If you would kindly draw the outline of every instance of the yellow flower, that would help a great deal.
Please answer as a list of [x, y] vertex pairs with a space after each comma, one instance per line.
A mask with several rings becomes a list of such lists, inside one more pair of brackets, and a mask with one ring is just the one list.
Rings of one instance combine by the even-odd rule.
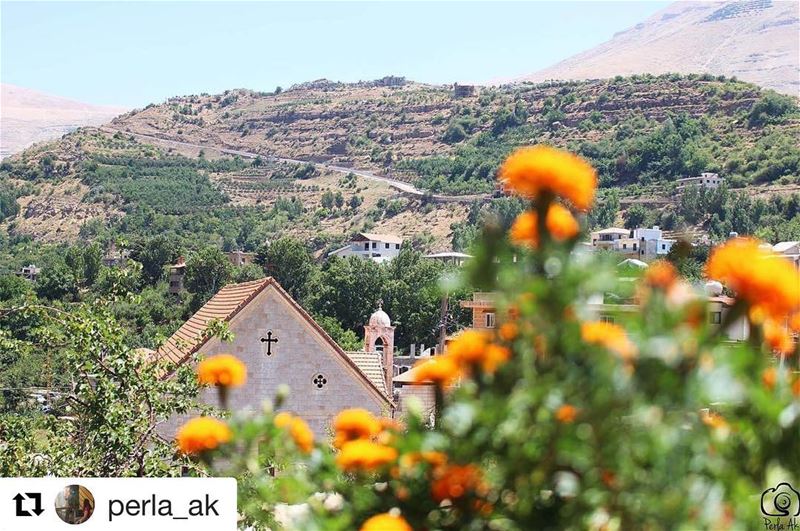
[[444, 387], [448, 386], [458, 379], [461, 374], [461, 370], [452, 357], [445, 354], [437, 356], [431, 359], [417, 362], [414, 367], [413, 377], [415, 383], [434, 383], [440, 387]]
[[747, 238], [735, 238], [716, 248], [712, 253], [706, 266], [706, 273], [708, 277], [724, 283], [742, 299], [759, 312], [779, 321], [800, 308], [800, 274], [791, 263], [772, 252], [762, 249], [758, 240]]
[[507, 158], [501, 167], [498, 174], [505, 186], [517, 194], [534, 199], [546, 192], [570, 201], [578, 210], [587, 211], [593, 203], [598, 176], [592, 166], [582, 159], [566, 151], [543, 145], [536, 146], [518, 149]]
[[336, 457], [336, 462], [339, 467], [345, 471], [373, 471], [381, 467], [392, 463], [397, 459], [398, 453], [396, 449], [364, 439], [360, 439], [344, 443]]
[[362, 524], [360, 531], [413, 531], [413, 530], [406, 520], [399, 516], [388, 513], [383, 513], [371, 517]]
[[377, 435], [381, 430], [381, 423], [369, 411], [359, 408], [353, 408], [341, 411], [334, 420], [333, 426], [336, 433], [334, 441], [334, 446], [340, 448], [347, 442], [359, 439], [368, 439]]
[[[579, 224], [570, 211], [561, 204], [556, 203], [549, 205], [545, 225], [548, 232], [555, 241], [565, 241], [574, 237], [580, 232]], [[526, 211], [519, 215], [514, 222], [510, 230], [510, 237], [513, 243], [520, 245], [526, 245], [534, 248], [538, 246], [539, 241], [538, 226], [538, 218], [536, 213], [532, 211]]]
[[566, 424], [573, 423], [577, 417], [579, 411], [574, 406], [567, 404], [561, 406], [557, 409], [555, 413], [555, 417], [558, 422]]
[[228, 354], [220, 354], [202, 360], [198, 365], [197, 369], [198, 379], [200, 384], [209, 385], [214, 385], [227, 387], [232, 386], [240, 386], [244, 384], [246, 380], [246, 367], [239, 359], [232, 355]]
[[306, 453], [310, 453], [313, 448], [314, 440], [314, 435], [312, 431], [304, 420], [287, 412], [281, 412], [276, 415], [273, 421], [276, 427], [283, 429], [288, 429], [293, 440], [300, 450]]
[[604, 347], [619, 355], [623, 360], [630, 360], [636, 356], [637, 349], [635, 345], [631, 342], [623, 328], [618, 325], [611, 323], [597, 321], [595, 322], [584, 322], [581, 326], [581, 336], [583, 341], [587, 343], [599, 345]]
[[232, 433], [229, 427], [223, 422], [217, 419], [209, 417], [197, 417], [186, 422], [178, 431], [176, 438], [178, 446], [184, 454], [196, 454], [215, 449], [220, 445], [229, 442], [232, 436]]

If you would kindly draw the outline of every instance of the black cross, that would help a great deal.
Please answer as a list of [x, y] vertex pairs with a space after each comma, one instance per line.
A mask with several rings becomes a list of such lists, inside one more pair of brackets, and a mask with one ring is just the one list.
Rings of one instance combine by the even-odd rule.
[[267, 355], [270, 356], [271, 354], [271, 343], [277, 343], [278, 339], [272, 337], [273, 331], [269, 330], [266, 338], [261, 338], [260, 341], [262, 342], [266, 342], [267, 344]]

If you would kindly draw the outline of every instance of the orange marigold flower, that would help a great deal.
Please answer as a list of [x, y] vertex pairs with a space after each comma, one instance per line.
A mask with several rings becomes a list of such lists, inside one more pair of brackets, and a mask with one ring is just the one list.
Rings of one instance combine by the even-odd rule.
[[584, 342], [602, 346], [615, 353], [625, 360], [629, 360], [636, 356], [637, 350], [635, 344], [628, 338], [627, 334], [623, 328], [613, 323], [597, 321], [593, 322], [584, 322], [581, 326], [581, 336]]
[[435, 468], [443, 466], [448, 463], [448, 457], [445, 453], [437, 451], [423, 451], [421, 452], [413, 452], [405, 454], [400, 457], [400, 465], [404, 468], [410, 468], [419, 463], [424, 462]]
[[800, 333], [800, 312], [796, 312], [790, 316], [788, 321], [789, 327], [792, 331], [796, 333]]
[[728, 425], [727, 421], [720, 415], [709, 410], [705, 409], [701, 411], [701, 418], [703, 423], [711, 428], [716, 429], [726, 428]]
[[774, 390], [777, 378], [777, 370], [773, 367], [769, 367], [762, 372], [761, 379], [763, 384], [768, 390]]
[[[569, 210], [560, 204], [556, 203], [550, 205], [547, 213], [545, 227], [555, 241], [565, 241], [574, 237], [580, 232], [580, 225]], [[514, 222], [510, 230], [510, 238], [516, 245], [526, 245], [536, 248], [539, 242], [538, 225], [538, 218], [536, 213], [532, 211], [526, 211], [519, 215]]]
[[273, 421], [276, 427], [281, 428], [285, 428], [290, 425], [293, 418], [293, 415], [287, 412], [281, 412], [274, 416]]
[[764, 341], [770, 350], [778, 354], [785, 355], [793, 354], [795, 347], [794, 342], [788, 330], [783, 326], [772, 320], [764, 320], [763, 327]]
[[215, 449], [220, 445], [229, 442], [232, 436], [232, 433], [228, 425], [217, 419], [209, 417], [197, 417], [186, 422], [179, 430], [176, 436], [176, 440], [179, 448], [185, 454], [196, 454]]
[[437, 502], [441, 502], [447, 499], [451, 500], [455, 500], [464, 496], [472, 492], [479, 493], [484, 493], [486, 489], [485, 485], [482, 481], [482, 476], [479, 468], [471, 463], [466, 465], [451, 465], [439, 468], [434, 473], [435, 478], [431, 485], [431, 491], [433, 499]]
[[484, 359], [485, 350], [488, 344], [488, 338], [485, 333], [474, 330], [466, 330], [460, 334], [448, 344], [446, 352], [453, 360], [462, 365], [468, 365], [480, 363]]
[[313, 448], [314, 440], [314, 436], [313, 432], [302, 418], [295, 416], [287, 412], [281, 412], [276, 415], [273, 422], [279, 428], [284, 429], [288, 428], [290, 435], [297, 446], [305, 453], [310, 453]]
[[571, 405], [566, 404], [561, 406], [557, 409], [555, 413], [555, 417], [558, 422], [566, 424], [573, 423], [577, 417], [578, 413], [578, 409]]
[[511, 352], [507, 347], [491, 344], [486, 347], [483, 360], [481, 362], [481, 367], [484, 372], [491, 374], [495, 372], [499, 366], [508, 361], [511, 356]]
[[668, 291], [674, 286], [678, 279], [678, 273], [673, 264], [665, 260], [659, 260], [652, 263], [645, 272], [643, 279], [644, 283], [648, 286], [666, 291]]
[[593, 204], [597, 180], [597, 174], [593, 167], [581, 158], [566, 151], [543, 145], [519, 149], [510, 155], [501, 166], [498, 176], [507, 188], [520, 195], [535, 199], [546, 192], [570, 201], [576, 208], [585, 211]]
[[405, 519], [400, 516], [389, 513], [383, 513], [371, 517], [362, 524], [360, 531], [413, 531], [412, 528]]
[[360, 408], [343, 409], [334, 420], [333, 426], [336, 433], [334, 441], [334, 446], [340, 448], [347, 442], [360, 439], [368, 439], [373, 437], [381, 431], [381, 423], [367, 410]]
[[461, 374], [461, 370], [452, 357], [446, 354], [437, 356], [429, 360], [417, 362], [414, 367], [413, 378], [416, 383], [433, 383], [441, 387], [446, 387], [458, 379]]
[[313, 448], [314, 440], [314, 436], [313, 432], [305, 421], [298, 417], [294, 417], [289, 427], [289, 432], [298, 448], [305, 453], [310, 453]]
[[800, 377], [797, 377], [793, 383], [792, 386], [792, 392], [795, 397], [800, 397]]
[[800, 274], [789, 261], [784, 260], [774, 253], [761, 248], [758, 240], [747, 238], [734, 238], [713, 251], [706, 266], [706, 275], [725, 284], [752, 307], [756, 307], [770, 317], [780, 320], [800, 308]]
[[394, 448], [376, 443], [365, 439], [360, 439], [344, 443], [341, 448], [339, 453], [336, 457], [336, 462], [339, 467], [346, 471], [372, 471], [386, 465], [390, 464], [396, 460], [398, 456], [398, 451]]
[[230, 354], [220, 354], [203, 360], [198, 364], [197, 371], [199, 384], [223, 386], [227, 387], [232, 386], [240, 386], [244, 384], [246, 380], [246, 367], [239, 359]]
[[510, 321], [502, 324], [498, 331], [498, 335], [503, 341], [510, 342], [514, 340], [518, 336], [519, 330], [518, 325], [514, 322]]

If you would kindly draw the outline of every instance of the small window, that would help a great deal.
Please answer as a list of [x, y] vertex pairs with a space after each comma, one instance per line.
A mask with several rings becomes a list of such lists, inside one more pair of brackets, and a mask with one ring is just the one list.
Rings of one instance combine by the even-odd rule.
[[395, 249], [400, 249], [400, 244], [395, 244]]
[[404, 367], [406, 366], [399, 368], [399, 374], [402, 374], [408, 371], [409, 369], [409, 367]]
[[710, 320], [711, 324], [721, 324], [722, 318], [722, 313], [720, 312], [711, 312], [710, 315]]
[[385, 243], [385, 249], [389, 249], [390, 248], [390, 244], [389, 243]]
[[627, 249], [627, 244], [623, 244], [623, 249]]
[[666, 248], [666, 244], [662, 244], [662, 250], [665, 250]]
[[495, 314], [493, 313], [486, 313], [485, 316], [485, 323], [487, 328], [494, 328], [495, 326]]
[[376, 249], [377, 247], [377, 242], [372, 242], [372, 249]]
[[615, 320], [613, 316], [612, 316], [605, 315], [600, 317], [600, 320], [605, 323], [614, 324], [615, 322]]
[[327, 379], [325, 378], [323, 374], [320, 373], [315, 376], [312, 381], [316, 388], [321, 389], [325, 387], [327, 383]]
[[369, 250], [369, 242], [365, 242], [367, 243], [364, 243], [364, 250]]

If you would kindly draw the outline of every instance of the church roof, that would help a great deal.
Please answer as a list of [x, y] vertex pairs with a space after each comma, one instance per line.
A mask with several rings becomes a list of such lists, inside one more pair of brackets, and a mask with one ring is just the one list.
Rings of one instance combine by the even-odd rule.
[[237, 284], [229, 284], [224, 287], [193, 315], [170, 337], [158, 351], [160, 358], [166, 358], [178, 364], [195, 352], [208, 340], [203, 336], [211, 320], [229, 321], [269, 284], [274, 280], [270, 277], [259, 280]]
[[351, 356], [344, 352], [341, 348], [309, 314], [271, 277], [243, 283], [226, 285], [177, 330], [157, 351], [157, 358], [168, 360], [178, 365], [184, 362], [201, 348], [208, 340], [204, 335], [210, 321], [215, 320], [229, 322], [262, 292], [266, 288], [271, 285], [301, 316], [340, 355], [347, 364], [355, 368], [368, 384], [376, 390], [387, 402], [392, 403], [383, 380], [382, 363], [378, 355], [371, 353], [377, 360], [377, 368], [381, 375], [379, 379], [375, 379], [376, 369], [374, 358], [367, 356]]
[[377, 352], [355, 351], [345, 351], [346, 355], [353, 361], [369, 379], [383, 394], [388, 395], [385, 382], [384, 371], [381, 354]]

